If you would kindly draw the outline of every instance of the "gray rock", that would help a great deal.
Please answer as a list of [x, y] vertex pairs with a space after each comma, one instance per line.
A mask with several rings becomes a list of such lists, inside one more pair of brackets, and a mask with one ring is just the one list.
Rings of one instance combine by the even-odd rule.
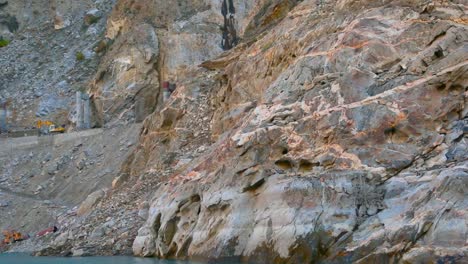
[[77, 214], [81, 216], [86, 214], [90, 212], [94, 207], [105, 195], [105, 191], [103, 190], [98, 190], [88, 195], [88, 197], [84, 200], [86, 201], [83, 201], [78, 209]]

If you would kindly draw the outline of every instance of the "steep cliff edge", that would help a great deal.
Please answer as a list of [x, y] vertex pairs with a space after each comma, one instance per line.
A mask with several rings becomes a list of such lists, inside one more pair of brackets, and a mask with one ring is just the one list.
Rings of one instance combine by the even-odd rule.
[[[370, 263], [398, 261], [411, 263], [466, 258], [466, 199], [463, 189], [467, 182], [466, 142], [467, 32], [466, 7], [460, 4], [391, 2], [384, 3], [343, 1], [318, 4], [314, 1], [304, 1], [289, 12], [282, 21], [221, 57], [202, 64], [216, 75], [218, 85], [213, 89], [197, 84], [184, 84], [166, 107], [146, 120], [141, 138], [141, 144], [130, 167], [134, 176], [153, 169], [161, 185], [150, 201], [149, 217], [133, 244], [134, 253], [143, 256], [205, 258], [239, 258], [244, 261], [267, 263], [349, 262]], [[211, 109], [208, 114], [202, 113], [196, 123], [208, 132], [201, 134], [193, 122], [193, 111], [206, 111], [189, 106], [198, 102]], [[187, 143], [202, 139], [201, 155], [188, 156]], [[187, 161], [184, 167], [168, 176], [158, 173], [161, 165], [170, 167]], [[265, 18], [280, 13], [278, 6], [261, 15]], [[191, 78], [210, 79], [205, 71]], [[206, 91], [210, 103], [205, 105], [203, 94], [193, 92]], [[169, 166], [165, 156], [170, 154], [173, 160]]]
[[[119, 0], [107, 18], [104, 43], [106, 51], [99, 60], [88, 90], [94, 97], [96, 121], [109, 125], [144, 119], [139, 141], [115, 178], [111, 190], [97, 201], [93, 193], [83, 202], [83, 213], [61, 219], [64, 227], [39, 254], [134, 254], [138, 256], [186, 259], [232, 259], [250, 263], [412, 263], [464, 262], [468, 257], [467, 239], [468, 133], [468, 25], [467, 6], [461, 1], [326, 1], [264, 0], [260, 1], [212, 0], [169, 1]], [[164, 80], [177, 83], [177, 89], [164, 101], [161, 84]]]

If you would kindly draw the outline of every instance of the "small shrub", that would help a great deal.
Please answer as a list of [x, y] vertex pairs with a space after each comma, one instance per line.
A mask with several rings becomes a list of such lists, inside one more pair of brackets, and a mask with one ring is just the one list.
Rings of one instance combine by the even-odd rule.
[[102, 40], [98, 42], [94, 49], [95, 52], [99, 53], [106, 50], [108, 46], [108, 42], [106, 40]]
[[85, 60], [85, 55], [81, 52], [77, 52], [76, 55], [76, 59], [77, 61], [81, 61]]
[[0, 38], [0, 48], [3, 47], [5, 47], [9, 45], [10, 41], [6, 39]]
[[105, 52], [110, 49], [111, 45], [115, 42], [114, 41], [113, 39], [105, 38], [105, 39], [100, 41], [95, 45], [94, 50], [97, 53]]
[[84, 18], [84, 20], [86, 25], [89, 26], [98, 22], [100, 18], [95, 16], [89, 15]]

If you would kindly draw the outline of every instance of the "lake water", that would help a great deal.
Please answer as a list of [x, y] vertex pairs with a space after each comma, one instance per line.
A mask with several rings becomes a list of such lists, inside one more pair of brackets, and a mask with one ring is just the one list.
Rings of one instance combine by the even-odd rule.
[[[35, 257], [24, 254], [0, 254], [0, 264], [201, 264], [201, 262], [182, 261], [168, 260], [160, 260], [153, 258], [140, 258], [120, 256], [108, 257], [85, 257], [75, 258], [53, 257]], [[234, 262], [222, 262], [228, 264], [234, 264]]]

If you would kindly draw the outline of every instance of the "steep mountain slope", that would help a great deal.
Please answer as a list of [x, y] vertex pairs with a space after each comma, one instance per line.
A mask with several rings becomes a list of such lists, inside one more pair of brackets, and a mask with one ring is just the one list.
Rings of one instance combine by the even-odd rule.
[[119, 173], [120, 166], [134, 148], [138, 137], [138, 131], [141, 125], [134, 125], [127, 128], [115, 128], [107, 130], [91, 130], [75, 133], [59, 135], [52, 137], [27, 137], [11, 139], [0, 139], [0, 230], [15, 229], [25, 233], [34, 234], [52, 225], [57, 225], [60, 218], [68, 214], [74, 215], [77, 211], [78, 207], [89, 194], [103, 193], [108, 190], [115, 175]]
[[[467, 144], [468, 118], [468, 24], [467, 7], [463, 1], [325, 1], [264, 0], [260, 1], [212, 0], [167, 1], [161, 0], [119, 0], [107, 17], [103, 52], [87, 90], [93, 95], [95, 121], [104, 127], [144, 120], [137, 144], [116, 175], [110, 192], [97, 199], [93, 193], [83, 202], [80, 213], [59, 219], [63, 228], [39, 254], [134, 254], [138, 256], [189, 259], [235, 259], [250, 263], [429, 263], [462, 262], [467, 260], [467, 226], [468, 148]], [[177, 88], [167, 100], [163, 100], [162, 82], [176, 82]]]
[[[106, 23], [106, 17], [113, 5], [113, 0], [99, 1], [90, 0], [80, 1], [41, 1], [20, 0], [16, 1], [0, 1], [0, 38], [12, 40], [8, 46], [0, 48], [0, 80], [0, 103], [9, 102], [8, 109], [8, 126], [10, 130], [27, 130], [34, 126], [37, 118], [49, 119], [59, 124], [71, 124], [75, 122], [74, 111], [74, 96], [76, 91], [86, 91], [90, 79], [95, 72], [102, 52], [97, 51], [96, 46], [102, 41]], [[8, 26], [14, 20], [16, 27]]]

